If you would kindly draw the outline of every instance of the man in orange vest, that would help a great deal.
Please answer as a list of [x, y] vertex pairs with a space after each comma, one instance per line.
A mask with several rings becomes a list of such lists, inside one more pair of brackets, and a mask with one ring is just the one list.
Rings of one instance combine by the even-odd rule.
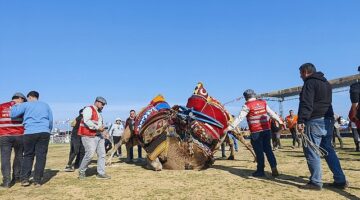
[[286, 121], [287, 127], [290, 131], [292, 136], [293, 142], [293, 146], [291, 147], [295, 148], [296, 143], [298, 144], [298, 148], [300, 148], [301, 144], [300, 139], [297, 134], [297, 126], [298, 116], [294, 114], [294, 112], [295, 111], [291, 110], [289, 112], [290, 115], [286, 117]]
[[104, 133], [104, 129], [103, 120], [101, 113], [103, 109], [107, 102], [103, 97], [97, 97], [95, 101], [94, 105], [84, 108], [83, 113], [83, 118], [80, 123], [80, 128], [79, 126], [78, 134], [82, 137], [81, 139], [85, 149], [85, 155], [83, 159], [79, 168], [79, 179], [83, 181], [86, 177], [85, 173], [87, 169], [89, 164], [93, 157], [96, 152], [98, 159], [97, 166], [97, 171], [98, 173], [96, 177], [98, 179], [110, 179], [112, 178], [105, 173], [105, 158], [106, 154], [105, 149], [105, 138], [109, 138], [109, 135], [106, 133]]
[[[12, 98], [12, 101], [0, 104], [0, 134], [1, 156], [1, 170], [3, 178], [2, 188], [9, 188], [13, 185], [20, 180], [21, 165], [23, 157], [23, 140], [24, 128], [22, 124], [22, 117], [14, 118], [10, 118], [10, 110], [13, 105], [22, 103], [26, 101], [26, 97], [21, 93], [15, 93]], [[11, 177], [11, 156], [12, 148], [14, 147], [15, 155], [13, 163], [13, 167], [12, 180]]]
[[235, 129], [240, 123], [244, 118], [247, 118], [248, 123], [251, 134], [251, 143], [255, 152], [257, 159], [257, 170], [252, 175], [255, 177], [265, 177], [264, 167], [265, 169], [264, 158], [264, 152], [270, 164], [273, 176], [279, 176], [279, 173], [277, 169], [277, 162], [271, 146], [271, 128], [269, 115], [274, 119], [279, 122], [279, 124], [283, 125], [283, 123], [279, 116], [273, 111], [270, 108], [264, 100], [256, 99], [256, 95], [253, 90], [249, 89], [244, 92], [244, 96], [246, 100], [246, 102], [241, 111], [240, 114], [234, 121], [225, 131], [227, 132]]

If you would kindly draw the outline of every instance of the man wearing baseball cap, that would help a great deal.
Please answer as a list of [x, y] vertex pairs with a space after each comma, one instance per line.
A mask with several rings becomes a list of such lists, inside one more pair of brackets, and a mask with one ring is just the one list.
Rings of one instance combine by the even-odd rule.
[[101, 113], [103, 109], [107, 102], [104, 97], [97, 97], [95, 101], [94, 105], [88, 106], [84, 108], [83, 113], [83, 118], [80, 123], [78, 134], [82, 137], [81, 139], [85, 149], [85, 155], [81, 163], [79, 170], [79, 179], [82, 180], [86, 179], [86, 175], [85, 173], [87, 169], [89, 164], [93, 157], [96, 152], [98, 158], [97, 167], [97, 171], [98, 173], [96, 177], [98, 179], [110, 179], [112, 178], [105, 173], [105, 158], [106, 154], [105, 147], [105, 138], [109, 138], [108, 133], [104, 132], [105, 130]]
[[[10, 110], [13, 105], [26, 102], [26, 97], [21, 93], [15, 93], [12, 98], [12, 101], [0, 104], [0, 134], [1, 156], [1, 170], [3, 178], [3, 184], [0, 186], [4, 188], [9, 188], [13, 185], [20, 180], [21, 165], [23, 157], [23, 138], [24, 128], [22, 124], [22, 117], [14, 118], [10, 118]], [[12, 180], [11, 177], [11, 152], [14, 147], [15, 155], [13, 163], [13, 167]]]
[[257, 169], [252, 175], [255, 177], [265, 177], [264, 167], [265, 169], [264, 157], [264, 153], [265, 153], [270, 164], [272, 172], [273, 177], [279, 176], [279, 173], [277, 169], [277, 164], [275, 156], [272, 150], [271, 143], [271, 129], [270, 120], [269, 116], [274, 119], [282, 125], [283, 123], [279, 116], [273, 111], [270, 108], [264, 100], [256, 99], [256, 94], [253, 90], [249, 89], [243, 93], [246, 102], [244, 106], [243, 106], [239, 116], [235, 119], [233, 123], [223, 132], [227, 133], [229, 131], [234, 130], [240, 123], [243, 119], [247, 118], [248, 123], [251, 134], [251, 143], [255, 152], [257, 159]]

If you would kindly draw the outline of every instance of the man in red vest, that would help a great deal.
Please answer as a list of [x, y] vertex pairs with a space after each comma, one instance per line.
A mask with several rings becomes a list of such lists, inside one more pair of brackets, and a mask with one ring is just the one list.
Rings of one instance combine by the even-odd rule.
[[279, 176], [279, 173], [277, 169], [277, 162], [272, 150], [271, 143], [271, 129], [270, 120], [269, 116], [279, 122], [279, 124], [283, 125], [283, 122], [277, 114], [273, 111], [270, 108], [264, 100], [256, 99], [256, 95], [253, 90], [249, 89], [244, 92], [244, 96], [246, 100], [246, 102], [241, 111], [240, 114], [234, 121], [225, 131], [230, 131], [235, 129], [246, 116], [251, 134], [251, 143], [255, 152], [257, 159], [257, 170], [252, 175], [255, 177], [265, 177], [264, 167], [265, 169], [264, 158], [264, 152], [270, 164], [273, 176]]
[[85, 173], [87, 169], [89, 164], [93, 157], [96, 152], [98, 159], [97, 166], [97, 171], [98, 173], [96, 177], [98, 179], [110, 179], [112, 178], [105, 173], [105, 158], [106, 154], [105, 149], [105, 138], [109, 138], [109, 135], [106, 133], [104, 133], [104, 129], [103, 120], [101, 113], [103, 109], [107, 102], [103, 97], [97, 97], [95, 101], [94, 105], [84, 108], [83, 113], [83, 118], [80, 123], [80, 128], [79, 126], [78, 134], [82, 137], [81, 139], [85, 149], [85, 155], [83, 159], [79, 168], [79, 179], [83, 181], [86, 177]]
[[[17, 93], [12, 96], [12, 101], [0, 104], [0, 134], [1, 156], [1, 170], [3, 178], [2, 188], [9, 188], [17, 182], [20, 181], [20, 177], [21, 165], [23, 157], [23, 140], [24, 128], [22, 124], [23, 119], [21, 117], [17, 118], [10, 118], [10, 111], [12, 106], [16, 104], [22, 103], [26, 101], [26, 97], [21, 93]], [[13, 163], [13, 167], [12, 180], [11, 177], [11, 156], [12, 148], [14, 147], [15, 155]]]

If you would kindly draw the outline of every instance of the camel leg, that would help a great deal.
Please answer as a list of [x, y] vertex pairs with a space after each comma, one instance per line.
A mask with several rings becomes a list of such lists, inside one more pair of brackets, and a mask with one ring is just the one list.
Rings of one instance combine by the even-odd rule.
[[110, 151], [110, 156], [106, 164], [108, 166], [110, 166], [112, 163], [112, 159], [117, 151], [118, 148], [121, 147], [123, 141], [121, 139], [116, 145], [112, 145], [115, 147]]
[[254, 162], [255, 162], [257, 161], [255, 153], [253, 150], [251, 145], [247, 143], [245, 139], [242, 135], [238, 134], [235, 135], [238, 140], [243, 144], [244, 144], [246, 148], [250, 151], [254, 158]]

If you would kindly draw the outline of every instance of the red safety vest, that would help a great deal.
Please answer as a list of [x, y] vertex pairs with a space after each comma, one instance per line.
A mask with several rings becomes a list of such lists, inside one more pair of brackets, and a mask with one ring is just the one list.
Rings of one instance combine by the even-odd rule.
[[[78, 135], [83, 136], [93, 137], [96, 136], [97, 131], [95, 130], [90, 129], [84, 122], [84, 119], [82, 119], [80, 123], [79, 129], [78, 131]], [[97, 125], [98, 123], [99, 117], [94, 107], [93, 106], [89, 106], [92, 110], [92, 112], [91, 121]]]
[[12, 106], [16, 104], [14, 101], [11, 101], [6, 103], [0, 104], [0, 136], [16, 136], [23, 135], [24, 133], [24, 127], [22, 123], [23, 121], [23, 119], [19, 117], [14, 119], [10, 118], [10, 111]]
[[269, 117], [267, 113], [267, 108], [266, 110], [267, 105], [266, 101], [260, 100], [256, 100], [254, 101], [249, 101], [245, 103], [248, 108], [249, 108], [249, 112], [247, 116], [247, 119], [250, 131], [253, 133], [269, 130], [271, 129], [271, 126], [269, 122]]

